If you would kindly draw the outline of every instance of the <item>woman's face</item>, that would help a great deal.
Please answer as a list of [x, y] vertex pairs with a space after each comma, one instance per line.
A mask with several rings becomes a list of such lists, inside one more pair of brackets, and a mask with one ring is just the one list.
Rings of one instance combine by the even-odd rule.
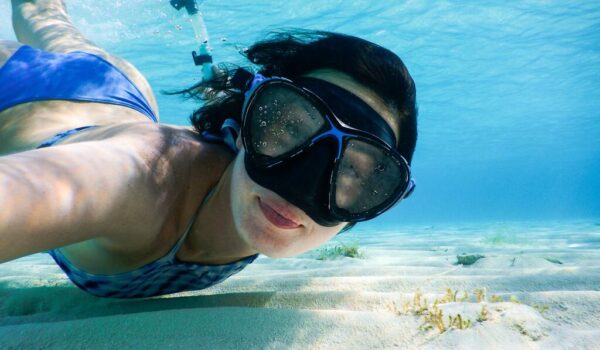
[[[347, 223], [345, 222], [333, 227], [322, 226], [313, 221], [303, 210], [291, 204], [274, 192], [259, 185], [249, 177], [244, 164], [245, 152], [240, 135], [236, 141], [239, 151], [232, 164], [231, 175], [231, 202], [234, 221], [237, 232], [249, 247], [262, 254], [273, 258], [293, 256], [307, 251], [319, 246], [336, 235]], [[328, 69], [314, 71], [306, 75], [328, 81], [342, 87], [360, 97], [384, 118], [392, 128], [397, 139], [398, 135], [398, 127], [392, 112], [386, 108], [380, 98], [371, 91], [356, 82], [350, 77], [338, 71]], [[280, 228], [267, 219], [261, 207], [266, 204], [273, 206], [284, 206], [290, 211], [288, 217], [301, 226], [294, 228]]]

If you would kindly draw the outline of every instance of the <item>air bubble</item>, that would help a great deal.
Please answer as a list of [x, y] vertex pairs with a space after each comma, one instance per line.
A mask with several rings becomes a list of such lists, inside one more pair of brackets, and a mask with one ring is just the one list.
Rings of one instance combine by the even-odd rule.
[[260, 127], [264, 127], [267, 126], [267, 122], [265, 121], [261, 121], [260, 123]]

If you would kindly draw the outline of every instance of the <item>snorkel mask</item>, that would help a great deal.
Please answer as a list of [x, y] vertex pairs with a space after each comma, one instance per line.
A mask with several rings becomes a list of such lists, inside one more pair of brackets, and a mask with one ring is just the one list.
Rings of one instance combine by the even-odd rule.
[[323, 226], [332, 227], [344, 222], [360, 222], [376, 217], [412, 193], [415, 184], [411, 177], [409, 163], [395, 150], [396, 139], [388, 123], [364, 101], [341, 87], [320, 79], [304, 77], [292, 81], [281, 77], [265, 77], [259, 74], [254, 75], [239, 68], [232, 80], [245, 94], [242, 118], [241, 134], [246, 153], [244, 161], [248, 176], [258, 184], [276, 193], [292, 204], [300, 208], [316, 222]]

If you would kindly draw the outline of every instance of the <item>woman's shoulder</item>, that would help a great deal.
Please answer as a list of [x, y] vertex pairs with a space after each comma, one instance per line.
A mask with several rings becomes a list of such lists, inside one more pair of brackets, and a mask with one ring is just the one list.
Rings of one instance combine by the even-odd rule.
[[235, 154], [225, 144], [203, 139], [193, 128], [186, 126], [164, 124], [136, 123], [121, 130], [123, 142], [134, 143], [143, 148], [148, 157], [148, 161], [154, 162], [165, 161], [165, 159], [183, 166], [180, 162], [202, 169], [204, 178], [214, 176], [220, 177], [220, 175], [234, 158]]
[[217, 143], [213, 141], [204, 140], [191, 126], [185, 126], [166, 124], [158, 124], [147, 122], [126, 122], [115, 124], [105, 125], [90, 129], [85, 132], [72, 135], [60, 144], [74, 143], [90, 141], [106, 141], [110, 142], [131, 144], [132, 146], [139, 145], [146, 149], [155, 149], [164, 152], [172, 152], [176, 150], [189, 149], [198, 155], [213, 156], [216, 160], [224, 158], [230, 159], [236, 156], [225, 144]]
[[123, 150], [139, 166], [141, 171], [151, 175], [156, 182], [170, 187], [191, 172], [210, 183], [218, 180], [227, 167], [235, 158], [235, 154], [223, 143], [217, 143], [205, 140], [193, 129], [186, 126], [163, 124], [157, 124], [146, 122], [130, 122], [98, 127], [82, 133], [71, 136], [60, 144], [70, 144], [99, 141], [106, 145], [114, 145]]
[[148, 137], [161, 145], [163, 149], [173, 148], [184, 153], [189, 157], [188, 161], [195, 161], [207, 165], [227, 165], [235, 158], [235, 154], [228, 148], [226, 144], [204, 139], [193, 127], [176, 125], [160, 124], [157, 129], [148, 132], [150, 135], [155, 133], [155, 136]]

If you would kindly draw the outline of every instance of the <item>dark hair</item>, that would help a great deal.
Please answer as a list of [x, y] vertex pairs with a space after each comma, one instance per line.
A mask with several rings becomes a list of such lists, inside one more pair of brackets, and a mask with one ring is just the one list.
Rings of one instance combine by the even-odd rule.
[[[259, 66], [258, 72], [266, 76], [276, 75], [286, 77], [293, 80], [314, 70], [326, 68], [337, 70], [347, 74], [380, 96], [388, 108], [398, 113], [400, 133], [397, 148], [410, 164], [416, 143], [417, 133], [417, 124], [416, 91], [414, 82], [402, 61], [396, 54], [378, 45], [356, 37], [332, 32], [298, 29], [284, 31], [272, 32], [265, 38], [241, 52], [249, 61]], [[238, 66], [226, 63], [222, 63], [212, 80], [199, 83], [189, 88], [176, 92], [206, 102], [203, 106], [193, 112], [190, 118], [191, 122], [198, 132], [210, 131], [218, 134], [223, 121], [228, 117], [240, 121], [244, 95], [231, 84], [231, 78]]]
[[[397, 149], [410, 164], [416, 143], [417, 133], [417, 123], [416, 90], [414, 82], [401, 59], [391, 51], [378, 45], [357, 37], [331, 32], [299, 29], [270, 32], [265, 39], [257, 42], [245, 50], [241, 52], [250, 62], [259, 67], [258, 72], [266, 76], [282, 76], [293, 80], [314, 70], [327, 68], [337, 70], [347, 74], [359, 83], [371, 89], [399, 119], [399, 136]], [[243, 93], [232, 85], [231, 78], [238, 66], [231, 64], [219, 64], [213, 79], [201, 82], [187, 89], [175, 92], [191, 98], [198, 99], [206, 103], [191, 114], [190, 121], [198, 132], [208, 131], [219, 134], [221, 125], [226, 118], [231, 118], [240, 122], [244, 97]]]

